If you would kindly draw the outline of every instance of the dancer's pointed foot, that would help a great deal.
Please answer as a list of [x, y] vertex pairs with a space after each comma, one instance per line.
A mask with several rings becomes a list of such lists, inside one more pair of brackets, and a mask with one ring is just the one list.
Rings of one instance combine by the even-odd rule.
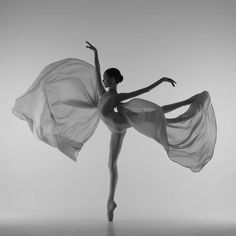
[[114, 202], [116, 201], [110, 200], [108, 200], [107, 207], [107, 217], [109, 221], [113, 221], [114, 213], [114, 211], [117, 206], [118, 205]]

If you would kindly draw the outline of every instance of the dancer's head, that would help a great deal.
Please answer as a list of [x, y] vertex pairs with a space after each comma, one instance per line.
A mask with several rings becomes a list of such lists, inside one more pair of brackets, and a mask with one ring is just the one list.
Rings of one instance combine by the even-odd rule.
[[120, 72], [117, 68], [110, 68], [106, 70], [103, 75], [103, 82], [105, 87], [110, 87], [113, 81], [117, 84], [123, 81], [123, 77]]

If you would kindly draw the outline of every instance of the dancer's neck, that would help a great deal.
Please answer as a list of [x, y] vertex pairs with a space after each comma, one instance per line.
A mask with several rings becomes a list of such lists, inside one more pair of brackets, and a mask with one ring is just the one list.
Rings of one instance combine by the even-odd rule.
[[112, 93], [117, 93], [117, 84], [113, 83], [109, 88], [109, 90], [108, 91]]

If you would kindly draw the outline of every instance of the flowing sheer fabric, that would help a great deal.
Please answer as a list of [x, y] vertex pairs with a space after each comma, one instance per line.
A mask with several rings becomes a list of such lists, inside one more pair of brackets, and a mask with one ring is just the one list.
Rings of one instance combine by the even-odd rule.
[[76, 161], [77, 156], [83, 145], [93, 134], [98, 124], [100, 119], [97, 107], [99, 98], [98, 94], [94, 67], [88, 63], [77, 59], [68, 58], [51, 64], [44, 68], [38, 77], [26, 92], [21, 97], [17, 98], [12, 112], [21, 119], [26, 120], [31, 130], [37, 138], [50, 145], [57, 148], [69, 157]]
[[[69, 58], [48, 65], [40, 74], [30, 87], [21, 97], [17, 98], [14, 106], [12, 110], [14, 114], [22, 120], [26, 120], [31, 130], [37, 138], [50, 145], [57, 148], [76, 162], [79, 151], [95, 131], [100, 119], [98, 108], [98, 103], [99, 99], [94, 66], [78, 59]], [[171, 160], [185, 167], [189, 168], [194, 172], [200, 171], [207, 162], [212, 158], [216, 141], [216, 122], [214, 112], [210, 98], [209, 93], [205, 91], [197, 95], [187, 111], [181, 115], [173, 119], [166, 119], [162, 109], [159, 105], [143, 99], [135, 98], [125, 103], [119, 104], [119, 111], [126, 119], [131, 126], [141, 133], [155, 140], [163, 146]]]
[[194, 172], [199, 172], [210, 159], [212, 158], [216, 141], [217, 131], [216, 121], [214, 112], [208, 91], [204, 91], [196, 96], [194, 102], [191, 104], [186, 112], [175, 118], [171, 119], [166, 119], [161, 107], [156, 104], [146, 100], [137, 98], [131, 100], [120, 107], [121, 112], [135, 129], [145, 135], [154, 139], [163, 146], [171, 160], [185, 167], [189, 168]]

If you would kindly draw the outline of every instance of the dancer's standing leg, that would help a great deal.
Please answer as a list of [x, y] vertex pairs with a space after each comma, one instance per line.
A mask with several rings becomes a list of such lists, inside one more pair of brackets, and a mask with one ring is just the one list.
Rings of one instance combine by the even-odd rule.
[[107, 205], [107, 212], [108, 220], [111, 221], [113, 220], [113, 212], [117, 205], [116, 204], [114, 200], [115, 191], [117, 183], [118, 177], [118, 173], [117, 162], [118, 158], [122, 145], [124, 137], [126, 133], [126, 129], [124, 132], [120, 133], [112, 133], [111, 136], [110, 146], [109, 161], [108, 168], [109, 166], [110, 176], [110, 188], [108, 200]]

